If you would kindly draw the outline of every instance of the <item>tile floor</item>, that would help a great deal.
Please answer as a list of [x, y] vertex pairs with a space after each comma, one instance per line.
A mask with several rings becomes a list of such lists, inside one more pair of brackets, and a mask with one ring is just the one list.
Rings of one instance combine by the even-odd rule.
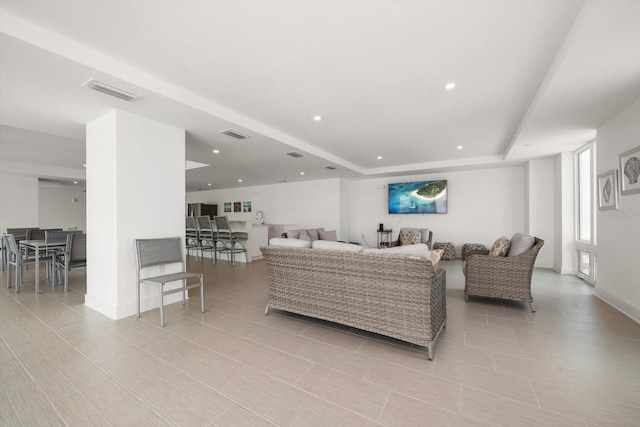
[[115, 322], [83, 306], [85, 285], [83, 273], [71, 273], [71, 293], [42, 284], [43, 294], [33, 294], [33, 272], [28, 271], [21, 294], [5, 288], [6, 273], [2, 274], [0, 297], [0, 426], [251, 426], [272, 425], [295, 426], [350, 426], [373, 425], [397, 426], [464, 425], [623, 426], [640, 425], [640, 325], [593, 296], [593, 288], [574, 277], [558, 275], [549, 270], [535, 270], [533, 290], [538, 312], [532, 314], [526, 304], [477, 299], [464, 303], [460, 260], [445, 261], [448, 277], [448, 326], [435, 345], [433, 362], [428, 360], [424, 349], [379, 336], [278, 311], [263, 315], [267, 291], [264, 261], [232, 267], [225, 261], [217, 266], [190, 260], [190, 269], [205, 272], [207, 312], [199, 313], [197, 295], [185, 306], [174, 304], [166, 310], [167, 327], [159, 328], [157, 310]]

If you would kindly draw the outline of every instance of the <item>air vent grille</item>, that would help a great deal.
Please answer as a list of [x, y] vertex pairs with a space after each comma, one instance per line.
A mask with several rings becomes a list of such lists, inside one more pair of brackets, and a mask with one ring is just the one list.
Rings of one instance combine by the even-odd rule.
[[294, 158], [299, 158], [304, 157], [304, 155], [300, 153], [296, 152], [287, 152], [285, 154]]
[[219, 132], [221, 133], [234, 138], [237, 139], [241, 140], [249, 138], [250, 136], [237, 131], [232, 129], [226, 129]]
[[336, 170], [337, 168], [337, 167], [329, 165], [325, 166], [325, 169], [330, 170]]
[[142, 96], [126, 90], [117, 87], [109, 84], [104, 83], [94, 79], [91, 79], [84, 83], [84, 86], [86, 86], [93, 90], [115, 97], [128, 102], [134, 102], [142, 98]]

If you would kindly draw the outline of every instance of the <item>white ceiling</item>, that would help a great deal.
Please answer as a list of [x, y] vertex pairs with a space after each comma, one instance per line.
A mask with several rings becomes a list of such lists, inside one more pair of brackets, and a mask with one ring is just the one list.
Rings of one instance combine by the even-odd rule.
[[[410, 174], [459, 168], [505, 165], [570, 150], [593, 139], [598, 126], [640, 97], [640, 2], [520, 1], [159, 1], [1, 1], [0, 6], [0, 154], [3, 161], [27, 162], [81, 169], [84, 156], [84, 125], [115, 107], [187, 129], [187, 159], [212, 165], [187, 171], [187, 190], [235, 187], [314, 179]], [[90, 77], [145, 95], [140, 101], [130, 104], [81, 86]], [[230, 127], [252, 136], [240, 142], [218, 133]], [[297, 160], [283, 154], [291, 150], [306, 155]], [[452, 80], [458, 86], [447, 92], [443, 86]], [[338, 166], [336, 171], [325, 170], [326, 165]]]

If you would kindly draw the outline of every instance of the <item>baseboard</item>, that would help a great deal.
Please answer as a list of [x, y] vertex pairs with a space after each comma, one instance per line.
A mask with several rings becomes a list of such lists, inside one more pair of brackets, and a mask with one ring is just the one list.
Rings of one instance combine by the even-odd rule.
[[615, 308], [629, 317], [638, 323], [640, 323], [640, 308], [635, 307], [621, 299], [609, 292], [597, 286], [595, 290], [595, 295], [600, 299]]
[[[85, 306], [106, 316], [114, 320], [116, 320], [131, 316], [136, 314], [136, 303], [134, 302], [119, 306], [115, 306], [112, 304], [87, 294], [85, 296]], [[159, 296], [151, 296], [147, 298], [143, 297], [140, 304], [142, 313], [151, 310], [158, 308], [160, 304], [159, 300]], [[182, 301], [182, 292], [168, 295], [164, 297], [164, 305], [165, 307], [170, 304]]]

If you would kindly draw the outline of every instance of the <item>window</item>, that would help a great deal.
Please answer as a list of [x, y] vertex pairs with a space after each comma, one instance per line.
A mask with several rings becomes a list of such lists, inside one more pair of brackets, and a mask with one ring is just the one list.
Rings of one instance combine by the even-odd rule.
[[591, 284], [595, 284], [596, 259], [595, 256], [595, 233], [594, 198], [593, 191], [594, 187], [595, 155], [595, 141], [582, 147], [575, 152], [576, 198], [575, 202], [576, 210], [576, 226], [575, 247], [577, 251], [577, 257], [576, 274]]

